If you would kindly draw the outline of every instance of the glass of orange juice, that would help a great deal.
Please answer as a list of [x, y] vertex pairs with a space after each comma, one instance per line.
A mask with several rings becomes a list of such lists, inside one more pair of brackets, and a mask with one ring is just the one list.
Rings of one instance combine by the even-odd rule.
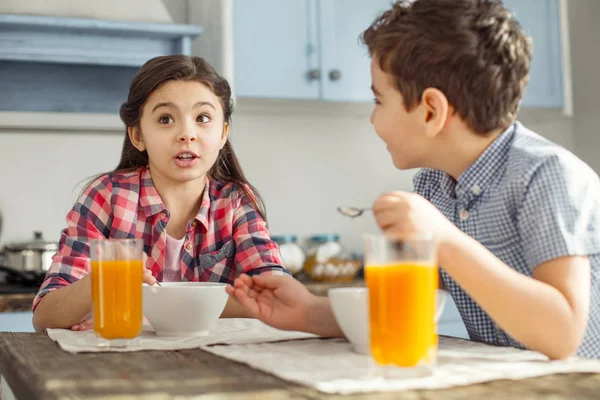
[[405, 371], [409, 370], [419, 375], [428, 375], [436, 359], [437, 345], [436, 323], [444, 305], [444, 296], [438, 304], [436, 300], [438, 285], [438, 272], [435, 241], [432, 234], [418, 234], [399, 239], [378, 235], [366, 235], [364, 239], [365, 249], [365, 277], [369, 295], [370, 345], [372, 356], [379, 366], [401, 367]]
[[108, 345], [117, 347], [126, 345], [128, 339], [135, 338], [141, 331], [143, 318], [142, 309], [143, 255], [143, 239], [105, 239], [103, 240], [92, 240], [90, 244], [92, 279], [92, 294], [94, 329], [95, 333], [108, 341]]

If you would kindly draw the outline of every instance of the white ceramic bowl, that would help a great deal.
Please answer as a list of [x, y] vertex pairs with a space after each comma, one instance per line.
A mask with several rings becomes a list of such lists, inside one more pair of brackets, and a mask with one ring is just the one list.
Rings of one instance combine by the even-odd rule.
[[225, 307], [229, 296], [226, 292], [226, 284], [222, 283], [192, 282], [174, 282], [172, 283], [161, 283], [162, 286], [155, 285], [153, 286], [143, 285], [143, 306], [144, 314], [159, 336], [206, 336], [218, 319]]
[[351, 344], [353, 348], [357, 353], [366, 354], [370, 354], [369, 331], [368, 296], [368, 288], [333, 288], [328, 290], [328, 295], [335, 318], [342, 331]]

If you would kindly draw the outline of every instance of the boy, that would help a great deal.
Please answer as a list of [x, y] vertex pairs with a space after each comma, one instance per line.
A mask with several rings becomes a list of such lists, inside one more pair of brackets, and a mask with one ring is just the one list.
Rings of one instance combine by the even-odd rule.
[[[532, 48], [531, 40], [499, 0], [420, 0], [397, 2], [362, 34], [371, 56], [372, 88], [376, 99], [371, 121], [379, 137], [385, 142], [395, 166], [400, 169], [422, 168], [414, 178], [415, 193], [396, 192], [383, 195], [373, 205], [374, 217], [385, 235], [399, 236], [426, 231], [433, 232], [438, 240], [442, 282], [453, 297], [472, 340], [531, 349], [558, 360], [572, 355], [600, 358], [600, 236], [595, 227], [600, 221], [600, 182], [596, 173], [574, 155], [523, 127], [515, 118], [528, 79]], [[241, 277], [229, 292], [259, 319], [278, 328], [303, 330], [326, 336], [341, 336], [327, 299], [314, 297], [296, 281], [277, 277]]]

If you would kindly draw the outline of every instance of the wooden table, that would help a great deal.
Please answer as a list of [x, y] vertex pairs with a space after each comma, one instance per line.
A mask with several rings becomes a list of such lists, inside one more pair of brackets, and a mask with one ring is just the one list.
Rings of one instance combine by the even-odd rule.
[[[0, 333], [0, 372], [18, 399], [28, 400], [43, 399], [121, 399], [137, 398], [158, 400], [206, 395], [205, 399], [339, 399], [347, 397], [326, 395], [311, 389], [288, 382], [238, 363], [198, 350], [190, 350], [163, 352], [152, 351], [127, 353], [70, 354], [63, 351], [44, 334], [14, 333]], [[437, 391], [419, 391], [347, 396], [352, 399], [411, 399], [446, 400], [483, 398], [487, 400], [502, 399], [573, 399], [598, 398], [600, 394], [600, 374], [572, 374], [568, 375], [555, 375], [516, 381], [501, 381]]]

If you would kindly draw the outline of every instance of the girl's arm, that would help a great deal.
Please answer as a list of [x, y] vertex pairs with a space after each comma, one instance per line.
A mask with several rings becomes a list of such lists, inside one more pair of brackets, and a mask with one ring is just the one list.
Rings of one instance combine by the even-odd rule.
[[66, 285], [59, 290], [54, 290], [43, 297], [39, 302], [36, 307], [33, 318], [33, 324], [36, 332], [42, 332], [50, 328], [68, 328], [82, 321], [90, 313], [92, 308], [91, 289], [91, 280], [89, 274], [79, 280], [71, 284]]
[[36, 331], [41, 332], [48, 328], [68, 328], [82, 321], [91, 311], [91, 285], [89, 276], [90, 266], [89, 243], [90, 239], [107, 238], [110, 229], [112, 210], [111, 204], [112, 182], [106, 174], [88, 186], [67, 216], [67, 228], [62, 232], [59, 248], [47, 273], [33, 304], [34, 315], [33, 322]]
[[[277, 244], [270, 239], [270, 235], [265, 221], [255, 209], [249, 198], [239, 189], [239, 204], [234, 213], [233, 222], [233, 239], [236, 246], [235, 265], [249, 276], [262, 274], [281, 275], [292, 275], [282, 265], [281, 258]], [[250, 314], [231, 296], [222, 314], [221, 318], [251, 318]]]

